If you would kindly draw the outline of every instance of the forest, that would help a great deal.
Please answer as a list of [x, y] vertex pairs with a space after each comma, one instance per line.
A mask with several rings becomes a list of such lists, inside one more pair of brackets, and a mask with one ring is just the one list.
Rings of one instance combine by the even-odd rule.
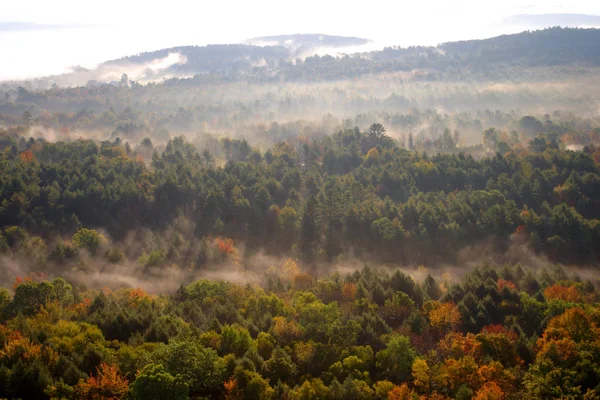
[[[531, 137], [488, 129], [482, 133], [482, 147], [489, 155], [476, 158], [457, 149], [458, 137], [447, 130], [441, 137], [449, 152], [433, 154], [417, 150], [411, 135], [406, 149], [387, 135], [384, 126], [375, 122], [363, 131], [356, 127], [320, 137], [298, 137], [261, 151], [244, 140], [221, 138], [221, 156], [197, 148], [180, 135], [170, 139], [161, 151], [147, 137], [134, 147], [119, 138], [97, 142], [89, 139], [53, 142], [21, 136], [24, 126], [1, 132], [0, 206], [2, 267], [0, 279], [12, 285], [0, 292], [0, 396], [8, 398], [103, 399], [225, 398], [230, 399], [411, 399], [594, 398], [600, 394], [598, 292], [595, 274], [600, 246], [600, 220], [597, 194], [600, 189], [600, 153], [592, 142], [579, 151], [568, 150], [556, 131]], [[544, 131], [544, 124], [531, 116], [520, 123]]]
[[[351, 56], [311, 56], [294, 61], [283, 46], [222, 45], [165, 49], [104, 63], [94, 71], [28, 81], [0, 83], [0, 399], [104, 400], [127, 399], [356, 399], [422, 400], [465, 399], [600, 399], [600, 104], [598, 30], [555, 28], [477, 41], [446, 43], [436, 47], [392, 48]], [[181, 57], [161, 76], [140, 69], [175, 52]], [[318, 43], [320, 35], [292, 35], [254, 40], [305, 40]], [[331, 44], [364, 40], [330, 36]]]

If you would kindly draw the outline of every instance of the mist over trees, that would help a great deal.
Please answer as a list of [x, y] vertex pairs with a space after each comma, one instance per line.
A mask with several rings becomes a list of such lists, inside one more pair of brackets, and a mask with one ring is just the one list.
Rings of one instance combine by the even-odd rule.
[[[598, 31], [557, 28], [484, 40], [441, 44], [434, 48], [391, 49], [351, 56], [311, 56], [293, 61], [286, 47], [237, 45], [167, 49], [106, 63], [117, 78], [113, 82], [91, 81], [84, 85], [48, 85], [49, 81], [0, 84], [0, 398], [97, 399], [537, 399], [558, 398], [591, 399], [600, 396], [599, 299], [597, 272], [600, 255], [600, 93], [597, 78]], [[154, 82], [136, 77], [131, 68], [176, 54], [179, 61], [163, 69], [174, 76]], [[293, 40], [347, 44], [361, 39], [295, 35]]]

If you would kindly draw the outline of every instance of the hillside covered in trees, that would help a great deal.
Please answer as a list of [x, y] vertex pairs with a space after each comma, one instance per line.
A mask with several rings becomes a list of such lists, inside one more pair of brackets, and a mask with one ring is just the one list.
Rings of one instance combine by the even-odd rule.
[[184, 286], [172, 295], [152, 295], [140, 289], [92, 290], [72, 286], [58, 277], [49, 282], [30, 278], [15, 281], [13, 300], [0, 290], [0, 307], [3, 322], [0, 326], [0, 396], [13, 398], [92, 399], [185, 399], [189, 398], [298, 399], [502, 399], [593, 398], [598, 395], [599, 369], [598, 292], [590, 281], [566, 274], [561, 268], [534, 273], [517, 265], [496, 269], [484, 264], [457, 282], [450, 275], [437, 282], [429, 274], [421, 283], [400, 272], [389, 274], [366, 267], [344, 277], [337, 275], [315, 279], [298, 271], [292, 260], [279, 273], [277, 284], [264, 288], [203, 280]]
[[105, 63], [96, 70], [75, 72], [84, 83], [74, 84], [71, 77], [0, 84], [0, 398], [13, 399], [419, 399], [600, 399], [600, 281], [597, 277], [600, 255], [600, 141], [599, 30], [555, 28], [484, 40], [448, 43], [435, 47], [391, 48], [349, 56], [300, 56], [303, 46], [363, 44], [364, 39], [302, 35], [255, 38], [282, 43], [276, 46], [226, 45], [165, 49]]
[[[147, 138], [134, 148], [120, 139], [98, 142], [83, 139], [57, 143], [19, 137], [19, 128], [2, 132], [0, 200], [2, 282], [14, 282], [0, 293], [0, 396], [11, 398], [269, 398], [310, 399], [507, 398], [590, 397], [598, 395], [598, 283], [591, 272], [589, 280], [553, 264], [597, 265], [600, 235], [597, 195], [600, 185], [600, 155], [592, 144], [579, 151], [566, 150], [555, 133], [542, 133], [526, 142], [489, 128], [482, 134], [485, 147], [507, 151], [478, 159], [459, 151], [433, 155], [399, 147], [379, 123], [364, 130], [350, 129], [319, 138], [282, 142], [262, 152], [242, 140], [222, 139], [223, 161], [207, 150], [200, 152], [183, 137], [172, 138], [161, 151]], [[520, 123], [539, 128], [532, 117]], [[451, 133], [446, 134], [447, 147], [455, 146]]]
[[[578, 152], [560, 149], [557, 134], [540, 134], [525, 147], [516, 136], [510, 137], [489, 128], [482, 137], [492, 156], [476, 159], [455, 149], [455, 140], [449, 131], [439, 139], [455, 153], [431, 155], [399, 148], [380, 124], [373, 124], [368, 130], [350, 129], [325, 137], [282, 142], [262, 153], [244, 140], [222, 139], [223, 165], [208, 149], [200, 152], [183, 137], [170, 138], [163, 152], [155, 150], [149, 138], [135, 148], [120, 139], [98, 143], [88, 140], [51, 143], [34, 139], [24, 140], [5, 135], [0, 180], [0, 218], [5, 231], [1, 243], [5, 251], [28, 242], [21, 230], [40, 236], [53, 245], [61, 235], [71, 235], [81, 228], [102, 229], [117, 242], [135, 229], [165, 230], [180, 218], [193, 225], [193, 235], [199, 239], [221, 236], [243, 243], [247, 252], [264, 251], [277, 256], [295, 256], [309, 263], [363, 256], [384, 262], [393, 261], [407, 264], [455, 262], [463, 248], [489, 242], [501, 252], [517, 241], [557, 262], [586, 264], [598, 262], [600, 231], [597, 193], [600, 189], [599, 154], [593, 144]], [[148, 252], [161, 254], [161, 261], [200, 268], [207, 255], [198, 253], [208, 245], [180, 250], [170, 247], [187, 245], [164, 242], [162, 248], [147, 248]], [[65, 244], [59, 239], [56, 250]], [[415, 145], [409, 136], [409, 149]]]
[[181, 46], [155, 50], [104, 62], [93, 69], [76, 68], [70, 73], [35, 80], [37, 86], [47, 88], [56, 83], [62, 86], [95, 85], [118, 81], [118, 75], [125, 73], [142, 82], [159, 81], [165, 79], [183, 80], [188, 84], [243, 81], [248, 83], [303, 82], [337, 81], [387, 73], [421, 71], [428, 80], [459, 76], [466, 70], [490, 78], [505, 74], [512, 69], [552, 67], [598, 67], [600, 63], [600, 29], [590, 29], [554, 27], [485, 39], [443, 43], [436, 46], [413, 46], [409, 47], [391, 46], [376, 50], [367, 51], [368, 39], [322, 35], [283, 35], [250, 39], [243, 44], [215, 44], [203, 46]]

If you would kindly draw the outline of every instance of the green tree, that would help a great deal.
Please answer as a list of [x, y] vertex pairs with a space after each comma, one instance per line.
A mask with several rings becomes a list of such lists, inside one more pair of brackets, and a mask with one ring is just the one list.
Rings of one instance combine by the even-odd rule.
[[107, 239], [101, 234], [95, 230], [86, 228], [80, 228], [75, 234], [72, 238], [73, 242], [77, 247], [87, 249], [93, 256], [99, 247], [108, 243]]
[[278, 223], [278, 236], [283, 250], [288, 251], [297, 239], [299, 227], [298, 216], [296, 210], [291, 207], [287, 206], [282, 208], [278, 216], [277, 225]]
[[368, 135], [373, 137], [378, 140], [380, 140], [386, 137], [386, 130], [381, 123], [373, 123], [369, 128], [367, 134], [368, 132]]
[[29, 125], [31, 123], [32, 119], [32, 115], [30, 111], [26, 110], [23, 114], [21, 119], [25, 125]]
[[300, 232], [300, 238], [299, 245], [300, 257], [307, 262], [310, 263], [314, 262], [318, 246], [320, 236], [317, 221], [317, 201], [315, 196], [311, 196], [306, 202], [302, 216]]
[[376, 353], [376, 365], [382, 372], [384, 377], [395, 383], [400, 383], [408, 379], [412, 372], [412, 365], [415, 358], [416, 354], [410, 343], [409, 339], [405, 335], [395, 334], [390, 337], [385, 349]]
[[180, 376], [173, 376], [160, 364], [148, 364], [140, 372], [133, 383], [132, 388], [133, 398], [143, 400], [183, 400], [188, 398], [189, 389], [187, 384], [182, 380]]
[[191, 396], [214, 396], [219, 394], [222, 389], [222, 384], [225, 378], [226, 371], [224, 362], [213, 349], [205, 348], [195, 341], [189, 340], [173, 340], [168, 344], [159, 346], [152, 355], [152, 359], [155, 364], [162, 364], [169, 373], [174, 376], [179, 375], [189, 386]]

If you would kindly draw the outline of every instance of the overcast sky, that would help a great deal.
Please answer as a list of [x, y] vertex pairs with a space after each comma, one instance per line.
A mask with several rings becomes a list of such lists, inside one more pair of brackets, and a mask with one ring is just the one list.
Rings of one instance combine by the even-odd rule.
[[212, 43], [236, 43], [255, 36], [300, 33], [318, 33], [364, 37], [383, 45], [433, 45], [447, 41], [488, 37], [512, 32], [518, 28], [502, 25], [503, 18], [517, 14], [575, 13], [600, 15], [600, 1], [580, 0], [560, 2], [508, 0], [490, 2], [481, 0], [433, 1], [347, 1], [306, 0], [294, 2], [276, 0], [231, 1], [198, 1], [104, 0], [95, 8], [92, 1], [72, 0], [1, 0], [0, 22], [0, 79], [11, 79], [61, 73], [69, 66], [79, 65], [91, 67], [100, 62], [140, 52], [181, 45], [202, 45]]

